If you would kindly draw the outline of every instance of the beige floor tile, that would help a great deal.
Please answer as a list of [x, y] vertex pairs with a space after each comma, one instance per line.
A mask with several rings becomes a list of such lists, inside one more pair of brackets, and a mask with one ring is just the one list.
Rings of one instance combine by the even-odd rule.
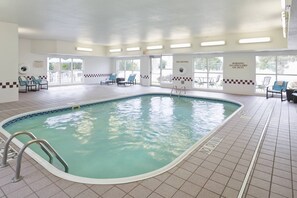
[[215, 172], [219, 173], [228, 177], [230, 177], [232, 174], [234, 170], [224, 167], [219, 165], [216, 169]]
[[177, 191], [172, 198], [192, 198], [194, 197], [186, 193], [181, 191]]
[[134, 182], [130, 183], [117, 185], [115, 186], [122, 190], [126, 192], [127, 194], [129, 192], [138, 185], [138, 182]]
[[272, 183], [285, 187], [290, 188], [292, 188], [292, 180], [290, 180], [280, 177], [274, 175], [272, 178]]
[[116, 198], [114, 197], [120, 198], [124, 197], [126, 194], [125, 192], [116, 187], [114, 187], [110, 189], [101, 196], [104, 198]]
[[45, 177], [43, 177], [43, 178], [31, 184], [30, 187], [31, 187], [33, 191], [37, 191], [50, 185], [51, 183], [52, 185], [52, 181]]
[[185, 180], [187, 180], [191, 175], [193, 173], [182, 168], [178, 168], [173, 174]]
[[[51, 174], [25, 154], [21, 173], [24, 177], [23, 183], [19, 183], [14, 186], [10, 184], [10, 179], [14, 176], [15, 162], [11, 162], [11, 167], [0, 169], [0, 197], [5, 194], [11, 194], [23, 190], [25, 195], [33, 197], [66, 197], [70, 196], [85, 197], [95, 197], [96, 195], [106, 197], [134, 197], [127, 194], [133, 192], [135, 196], [146, 196], [146, 192], [140, 193], [144, 189], [150, 192], [149, 197], [178, 197], [182, 196], [215, 197], [235, 197], [239, 190], [259, 139], [262, 128], [269, 113], [266, 108], [271, 109], [272, 105], [276, 104], [275, 109], [264, 140], [253, 176], [247, 197], [258, 197], [266, 194], [271, 189], [270, 196], [274, 197], [291, 196], [287, 193], [291, 183], [295, 191], [290, 191], [296, 193], [297, 187], [297, 145], [297, 124], [295, 120], [297, 114], [296, 107], [293, 103], [281, 102], [276, 99], [267, 100], [263, 97], [245, 96], [238, 96], [219, 93], [188, 91], [196, 95], [206, 96], [210, 95], [242, 101], [245, 105], [244, 112], [249, 118], [234, 117], [216, 133], [215, 137], [223, 138], [222, 142], [218, 145], [210, 155], [201, 152], [197, 149], [177, 166], [156, 177], [144, 180], [134, 184], [115, 185], [89, 185], [77, 184], [59, 178]], [[75, 102], [86, 101], [101, 98], [106, 98], [129, 94], [163, 90], [170, 92], [169, 90], [152, 87], [135, 86], [127, 88], [122, 88], [107, 86], [89, 85], [85, 86], [57, 87], [32, 93], [20, 94], [21, 101], [5, 104], [0, 104], [0, 121], [17, 113], [64, 105], [75, 98]], [[272, 166], [274, 176], [271, 182]], [[272, 181], [273, 188], [269, 189]], [[36, 193], [31, 192], [35, 189]]]
[[170, 177], [165, 180], [165, 184], [166, 183], [177, 189], [179, 189], [185, 181], [185, 180], [181, 178], [174, 175], [171, 175]]
[[292, 189], [291, 188], [287, 188], [276, 184], [272, 183], [271, 187], [271, 191], [277, 194], [282, 195], [288, 197], [293, 197], [292, 193]]
[[63, 191], [54, 184], [52, 184], [48, 186], [47, 187], [42, 189], [38, 191], [36, 191], [36, 194], [39, 196], [37, 197], [44, 198], [50, 197], [54, 195], [55, 195], [61, 191]]
[[93, 185], [91, 188], [93, 191], [100, 195], [102, 195], [113, 187], [113, 185]]
[[214, 172], [210, 178], [210, 179], [219, 183], [225, 186], [229, 180], [229, 177], [223, 175], [219, 173]]
[[50, 197], [53, 198], [69, 198], [69, 197], [65, 192], [61, 191], [60, 192]]
[[197, 168], [197, 165], [191, 163], [187, 161], [186, 161], [181, 165], [181, 169], [182, 168], [188, 171], [193, 173]]
[[186, 193], [192, 195], [190, 196], [196, 197], [201, 189], [203, 188], [201, 187], [196, 185], [190, 182], [186, 181], [181, 187], [180, 190], [186, 192]]
[[248, 190], [247, 194], [258, 198], [268, 198], [269, 194], [269, 191], [256, 187], [252, 185], [250, 185]]
[[152, 193], [148, 198], [165, 198], [160, 195], [156, 193]]
[[221, 196], [217, 194], [206, 189], [202, 189], [196, 198], [207, 198], [205, 197], [210, 198], [218, 198]]
[[172, 197], [175, 193], [178, 190], [173, 187], [167, 184], [163, 183], [154, 191], [157, 193], [162, 196], [167, 197]]
[[197, 174], [207, 178], [211, 176], [213, 172], [213, 171], [210, 170], [206, 168], [200, 166], [200, 167], [197, 168], [195, 172]]
[[88, 189], [82, 192], [76, 196], [74, 197], [77, 198], [98, 198], [99, 195], [95, 193], [95, 192], [90, 189]]
[[228, 183], [227, 186], [235, 190], [239, 191], [241, 189], [242, 183], [241, 181], [231, 178]]
[[8, 194], [7, 195], [8, 198], [16, 198], [25, 197], [33, 193], [33, 191], [27, 186], [25, 186], [21, 188]]
[[24, 181], [18, 181], [20, 182], [13, 183], [11, 182], [1, 187], [1, 188], [5, 194], [8, 194], [18, 190], [19, 189], [27, 185], [26, 184]]
[[129, 196], [130, 195], [134, 197], [141, 198], [145, 198], [149, 196], [152, 192], [152, 191], [145, 187], [141, 185], [138, 185], [138, 186], [133, 189], [133, 190], [129, 192]]
[[255, 177], [253, 177], [251, 181], [251, 185], [256, 186], [265, 190], [269, 191], [270, 189], [270, 185], [271, 183], [264, 180], [259, 179]]
[[64, 189], [65, 193], [72, 197], [75, 197], [76, 196], [87, 189], [88, 187], [86, 185], [77, 183], [75, 183], [70, 186]]
[[224, 191], [222, 195], [227, 198], [237, 198], [239, 193], [239, 191], [237, 191], [231, 188], [227, 187], [224, 189]]
[[194, 173], [188, 180], [190, 182], [191, 182], [196, 185], [203, 187], [207, 181], [207, 178], [204, 177], [200, 175]]
[[154, 178], [150, 178], [148, 179], [147, 179], [141, 182], [141, 186], [142, 185], [149, 189], [153, 191], [159, 186], [160, 186], [162, 182]]
[[208, 190], [220, 195], [221, 193], [222, 195], [225, 186], [217, 182], [212, 180], [208, 180], [204, 187], [204, 188], [208, 189]]

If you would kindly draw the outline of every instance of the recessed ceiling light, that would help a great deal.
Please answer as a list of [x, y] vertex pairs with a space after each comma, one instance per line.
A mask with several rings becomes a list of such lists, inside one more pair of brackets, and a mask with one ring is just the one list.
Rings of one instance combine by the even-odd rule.
[[108, 51], [112, 53], [117, 52], [121, 52], [123, 50], [120, 48], [116, 49], [111, 49]]
[[191, 43], [182, 43], [180, 44], [172, 44], [171, 43], [170, 48], [184, 48], [191, 47]]
[[151, 50], [163, 49], [163, 46], [161, 45], [156, 45], [154, 46], [147, 46], [146, 49]]
[[227, 43], [224, 41], [211, 41], [207, 42], [201, 42], [201, 44], [200, 45], [204, 47], [205, 46], [215, 46], [224, 45]]
[[76, 50], [79, 51], [83, 51], [90, 52], [94, 50], [91, 48], [80, 47], [76, 47]]
[[251, 38], [239, 39], [239, 43], [242, 44], [253, 43], [257, 43], [270, 42], [271, 40], [271, 38], [269, 37], [259, 37], [257, 38]]
[[127, 51], [139, 51], [140, 49], [140, 47], [129, 47], [131, 48], [126, 48]]

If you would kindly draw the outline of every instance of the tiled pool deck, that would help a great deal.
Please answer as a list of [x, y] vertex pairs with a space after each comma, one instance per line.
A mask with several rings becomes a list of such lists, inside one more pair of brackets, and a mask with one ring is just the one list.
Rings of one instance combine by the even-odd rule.
[[[148, 197], [153, 198], [166, 197], [185, 198], [200, 197], [204, 198], [213, 197], [224, 197], [228, 198], [237, 197], [244, 180], [269, 114], [273, 110], [272, 116], [266, 132], [263, 137], [256, 160], [246, 187], [243, 197], [297, 197], [297, 104], [286, 102], [281, 102], [279, 98], [275, 98], [267, 100], [263, 97], [230, 95], [226, 94], [196, 91], [191, 91], [186, 94], [201, 96], [208, 96], [236, 100], [245, 105], [241, 113], [234, 117], [225, 125], [211, 136], [223, 139], [210, 154], [206, 154], [198, 148], [174, 168], [158, 176], [141, 181], [118, 185], [93, 185], [70, 182], [59, 178], [51, 174], [33, 160], [27, 156], [23, 160], [21, 174], [25, 178], [18, 183], [10, 183], [14, 174], [15, 162], [10, 162], [10, 166], [0, 169], [0, 198], [5, 197], [85, 197], [89, 198], [96, 197], [111, 198], [132, 197], [137, 198]], [[73, 102], [79, 102], [135, 94], [159, 91], [170, 92], [170, 90], [153, 87], [145, 87], [137, 86], [125, 87], [90, 85], [83, 86], [53, 87], [48, 90], [42, 90], [38, 92], [20, 93], [20, 101], [0, 104], [0, 121], [17, 114], [46, 108], [60, 106]]]

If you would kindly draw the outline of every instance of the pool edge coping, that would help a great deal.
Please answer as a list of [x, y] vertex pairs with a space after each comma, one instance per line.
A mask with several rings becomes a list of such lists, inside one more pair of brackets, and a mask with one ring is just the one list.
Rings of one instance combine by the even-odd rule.
[[[189, 148], [186, 150], [174, 160], [165, 166], [156, 170], [147, 173], [134, 176], [126, 177], [122, 178], [102, 179], [89, 178], [72, 175], [64, 172], [55, 167], [47, 161], [41, 157], [29, 148], [27, 148], [25, 152], [48, 171], [54, 175], [60, 178], [74, 182], [82, 183], [87, 184], [120, 184], [134, 182], [146, 179], [151, 178], [164, 173], [168, 171], [173, 168], [182, 161], [207, 140], [211, 137], [222, 127], [231, 119], [236, 115], [244, 108], [243, 104], [239, 102], [234, 100], [211, 97], [198, 96], [191, 94], [187, 95], [181, 95], [181, 97], [190, 97], [206, 99], [235, 103], [241, 106], [226, 119], [216, 127], [212, 130], [205, 136], [199, 140]], [[75, 105], [80, 105], [80, 106], [97, 103], [120, 99], [148, 95], [158, 94], [167, 95], [171, 95], [170, 93], [164, 92], [150, 92], [148, 93], [130, 94], [122, 96], [101, 99], [97, 100], [93, 100], [78, 102], [56, 107], [40, 109], [39, 110], [31, 111], [12, 116], [0, 122], [0, 132], [8, 139], [11, 135], [2, 126], [8, 122], [23, 116], [48, 111], [56, 110], [73, 107]], [[21, 148], [25, 145], [17, 139], [13, 139], [12, 143], [13, 142], [17, 147]], [[176, 94], [172, 94], [173, 96], [179, 96]]]

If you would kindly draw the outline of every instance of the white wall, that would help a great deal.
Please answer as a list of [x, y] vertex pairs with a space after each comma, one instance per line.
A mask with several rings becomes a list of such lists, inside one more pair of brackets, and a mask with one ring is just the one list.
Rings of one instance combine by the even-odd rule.
[[[32, 52], [34, 53], [41, 54], [39, 53], [48, 54], [62, 54], [66, 55], [85, 56], [106, 56], [106, 47], [104, 46], [94, 45], [90, 45], [73, 42], [60, 41], [52, 40], [32, 40]], [[90, 52], [78, 51], [76, 50], [76, 47], [92, 48], [90, 49], [94, 50]]]
[[173, 85], [166, 85], [168, 86], [162, 84], [165, 88], [165, 86], [168, 87], [177, 86], [177, 88], [186, 87], [186, 89], [190, 89], [192, 88], [193, 80], [193, 67], [192, 65], [193, 55], [174, 55], [173, 58]]
[[225, 93], [240, 94], [249, 95], [253, 95], [255, 92], [255, 87], [256, 83], [255, 78], [256, 64], [255, 57], [253, 54], [249, 53], [232, 53], [230, 54], [226, 54], [224, 55], [223, 78], [223, 89]]
[[14, 101], [18, 100], [18, 89], [17, 85], [18, 81], [18, 77], [17, 73], [18, 67], [18, 28], [17, 24], [7, 23], [0, 22], [0, 60], [1, 58], [0, 65], [0, 103]]
[[[83, 56], [82, 54], [77, 52], [73, 50], [74, 45], [67, 42], [59, 42], [59, 52], [64, 52], [67, 54], [48, 54], [49, 51], [54, 50], [57, 46], [55, 41], [53, 46], [53, 41], [32, 40], [26, 39], [20, 39], [19, 46], [19, 65], [24, 65], [28, 66], [29, 70], [24, 74], [20, 74], [18, 75], [33, 76], [47, 76], [47, 57], [73, 57], [82, 58], [84, 61], [84, 69], [85, 79], [84, 83], [89, 84], [95, 83], [99, 83], [100, 81], [105, 79], [111, 72], [110, 67], [111, 63], [110, 62], [110, 58], [106, 57], [91, 56], [87, 55]], [[70, 54], [71, 51], [75, 54]]]
[[150, 62], [150, 57], [148, 56], [142, 56], [140, 59], [140, 65], [141, 63], [140, 70], [140, 84], [144, 86], [150, 86], [151, 82], [151, 78], [150, 67], [151, 63]]
[[28, 67], [28, 71], [27, 72], [23, 74], [19, 74], [19, 75], [32, 76], [46, 76], [47, 74], [47, 56], [44, 54], [40, 54], [32, 53], [32, 44], [31, 40], [25, 39], [19, 39], [19, 66], [25, 65]]
[[108, 77], [111, 72], [112, 74], [111, 67], [111, 59], [107, 57], [84, 57], [83, 60], [84, 60], [84, 64], [85, 84], [101, 83], [99, 82], [103, 80], [104, 80]]
[[[255, 92], [255, 72], [256, 68], [255, 57], [257, 55], [272, 55], [297, 54], [297, 51], [282, 51], [278, 52], [272, 51], [261, 52], [249, 51], [245, 51], [218, 53], [208, 53], [204, 52], [196, 55], [189, 52], [185, 52], [189, 49], [176, 49], [173, 55], [173, 77], [174, 79], [173, 84], [161, 84], [160, 87], [167, 87], [171, 88], [174, 84], [179, 87], [184, 86], [188, 89], [192, 89], [194, 77], [193, 70], [193, 58], [197, 55], [201, 57], [205, 56], [209, 57], [214, 56], [223, 56], [224, 60], [223, 76], [224, 82], [223, 84], [224, 88], [223, 92], [228, 93], [236, 94], [253, 95]], [[102, 80], [106, 79], [109, 74], [116, 71], [115, 62], [116, 58], [111, 58], [104, 56], [93, 56], [77, 54], [71, 54], [63, 55], [59, 54], [60, 57], [78, 57], [84, 60], [85, 83], [88, 84], [98, 83]], [[46, 76], [46, 66], [42, 69], [34, 67], [34, 62], [44, 60], [45, 66], [46, 62], [47, 53], [39, 54], [35, 52], [36, 48], [36, 41], [21, 39], [20, 41], [19, 54], [20, 52], [19, 61], [20, 64], [25, 64], [30, 66], [29, 75], [37, 75], [43, 72]], [[144, 86], [149, 86], [151, 77], [150, 70], [150, 55], [153, 52], [145, 52], [149, 54], [137, 56], [141, 59], [140, 84]], [[43, 53], [53, 48], [52, 42], [44, 41], [37, 41], [39, 48]], [[250, 44], [247, 46], [241, 46], [244, 51], [248, 48], [260, 48], [259, 44]], [[131, 52], [131, 54], [126, 54], [125, 58], [131, 57], [135, 58], [137, 53], [143, 53], [141, 52]], [[183, 73], [179, 72], [180, 67], [184, 69]], [[153, 53], [159, 53], [160, 49]], [[170, 55], [169, 51], [165, 55]], [[58, 47], [55, 43], [54, 48]], [[67, 51], [65, 46], [63, 49]], [[180, 83], [184, 80], [184, 84]], [[71, 46], [66, 43], [68, 47]]]

